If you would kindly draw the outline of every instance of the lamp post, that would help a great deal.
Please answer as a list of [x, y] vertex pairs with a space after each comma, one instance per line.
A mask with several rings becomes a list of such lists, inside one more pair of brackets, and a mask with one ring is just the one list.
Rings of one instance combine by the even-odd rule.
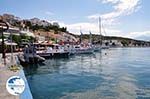
[[4, 64], [6, 64], [5, 57], [6, 59], [5, 52], [5, 47], [4, 40], [4, 36], [3, 32], [9, 29], [9, 28], [8, 24], [4, 21], [3, 22], [2, 18], [0, 18], [0, 32], [2, 36], [2, 40], [1, 45], [2, 43], [1, 47], [2, 45], [2, 57], [4, 60]]

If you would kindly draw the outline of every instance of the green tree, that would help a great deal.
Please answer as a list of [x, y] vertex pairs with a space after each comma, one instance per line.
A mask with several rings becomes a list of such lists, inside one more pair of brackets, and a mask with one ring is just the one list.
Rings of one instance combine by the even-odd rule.
[[67, 28], [65, 27], [61, 27], [63, 28], [58, 29], [63, 32], [67, 32]]
[[18, 44], [20, 44], [21, 40], [21, 36], [19, 35], [12, 35], [12, 40]]

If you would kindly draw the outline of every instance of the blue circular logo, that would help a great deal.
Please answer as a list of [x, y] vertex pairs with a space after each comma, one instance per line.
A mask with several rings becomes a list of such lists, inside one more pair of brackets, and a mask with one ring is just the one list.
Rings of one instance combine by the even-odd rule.
[[11, 94], [13, 95], [17, 95], [21, 94], [24, 90], [25, 88], [25, 84], [23, 79], [18, 76], [14, 76], [10, 77], [7, 81], [6, 86], [7, 91]]

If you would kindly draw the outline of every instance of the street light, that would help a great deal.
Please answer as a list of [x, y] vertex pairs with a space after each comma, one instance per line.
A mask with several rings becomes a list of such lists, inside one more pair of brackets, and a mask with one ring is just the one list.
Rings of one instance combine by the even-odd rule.
[[2, 46], [2, 58], [4, 59], [4, 63], [5, 65], [5, 60], [6, 56], [5, 55], [5, 51], [4, 40], [4, 36], [3, 32], [9, 29], [9, 27], [7, 23], [1, 19], [0, 20], [0, 32], [2, 35], [2, 44], [1, 42]]

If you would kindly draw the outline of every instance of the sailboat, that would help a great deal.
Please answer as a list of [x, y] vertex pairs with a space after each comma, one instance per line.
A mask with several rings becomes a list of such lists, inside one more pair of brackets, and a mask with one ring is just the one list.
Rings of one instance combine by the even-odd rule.
[[[103, 39], [101, 34], [101, 43], [102, 41], [101, 45], [101, 49], [108, 49], [109, 47], [109, 45], [106, 45], [104, 42], [103, 44], [104, 36]], [[103, 24], [101, 24], [101, 29], [102, 27], [105, 37], [106, 35], [106, 34]]]
[[90, 43], [88, 44], [84, 44], [82, 41], [82, 36], [83, 34], [80, 28], [80, 35], [81, 33], [80, 38], [80, 44], [76, 45], [75, 44], [71, 50], [71, 55], [72, 53], [75, 54], [92, 54], [94, 51]]
[[102, 40], [101, 27], [101, 18], [99, 16], [99, 23], [98, 21], [99, 25], [99, 35], [100, 33], [99, 38], [99, 43], [101, 44], [97, 45], [95, 45], [93, 46], [95, 53], [97, 51], [101, 51], [102, 47], [101, 49], [102, 45]]
[[[104, 49], [109, 49], [109, 45], [106, 45], [105, 43], [103, 44], [102, 44], [101, 48]], [[106, 35], [106, 34], [103, 24], [102, 27], [105, 37]], [[106, 40], [104, 38], [101, 40]]]

